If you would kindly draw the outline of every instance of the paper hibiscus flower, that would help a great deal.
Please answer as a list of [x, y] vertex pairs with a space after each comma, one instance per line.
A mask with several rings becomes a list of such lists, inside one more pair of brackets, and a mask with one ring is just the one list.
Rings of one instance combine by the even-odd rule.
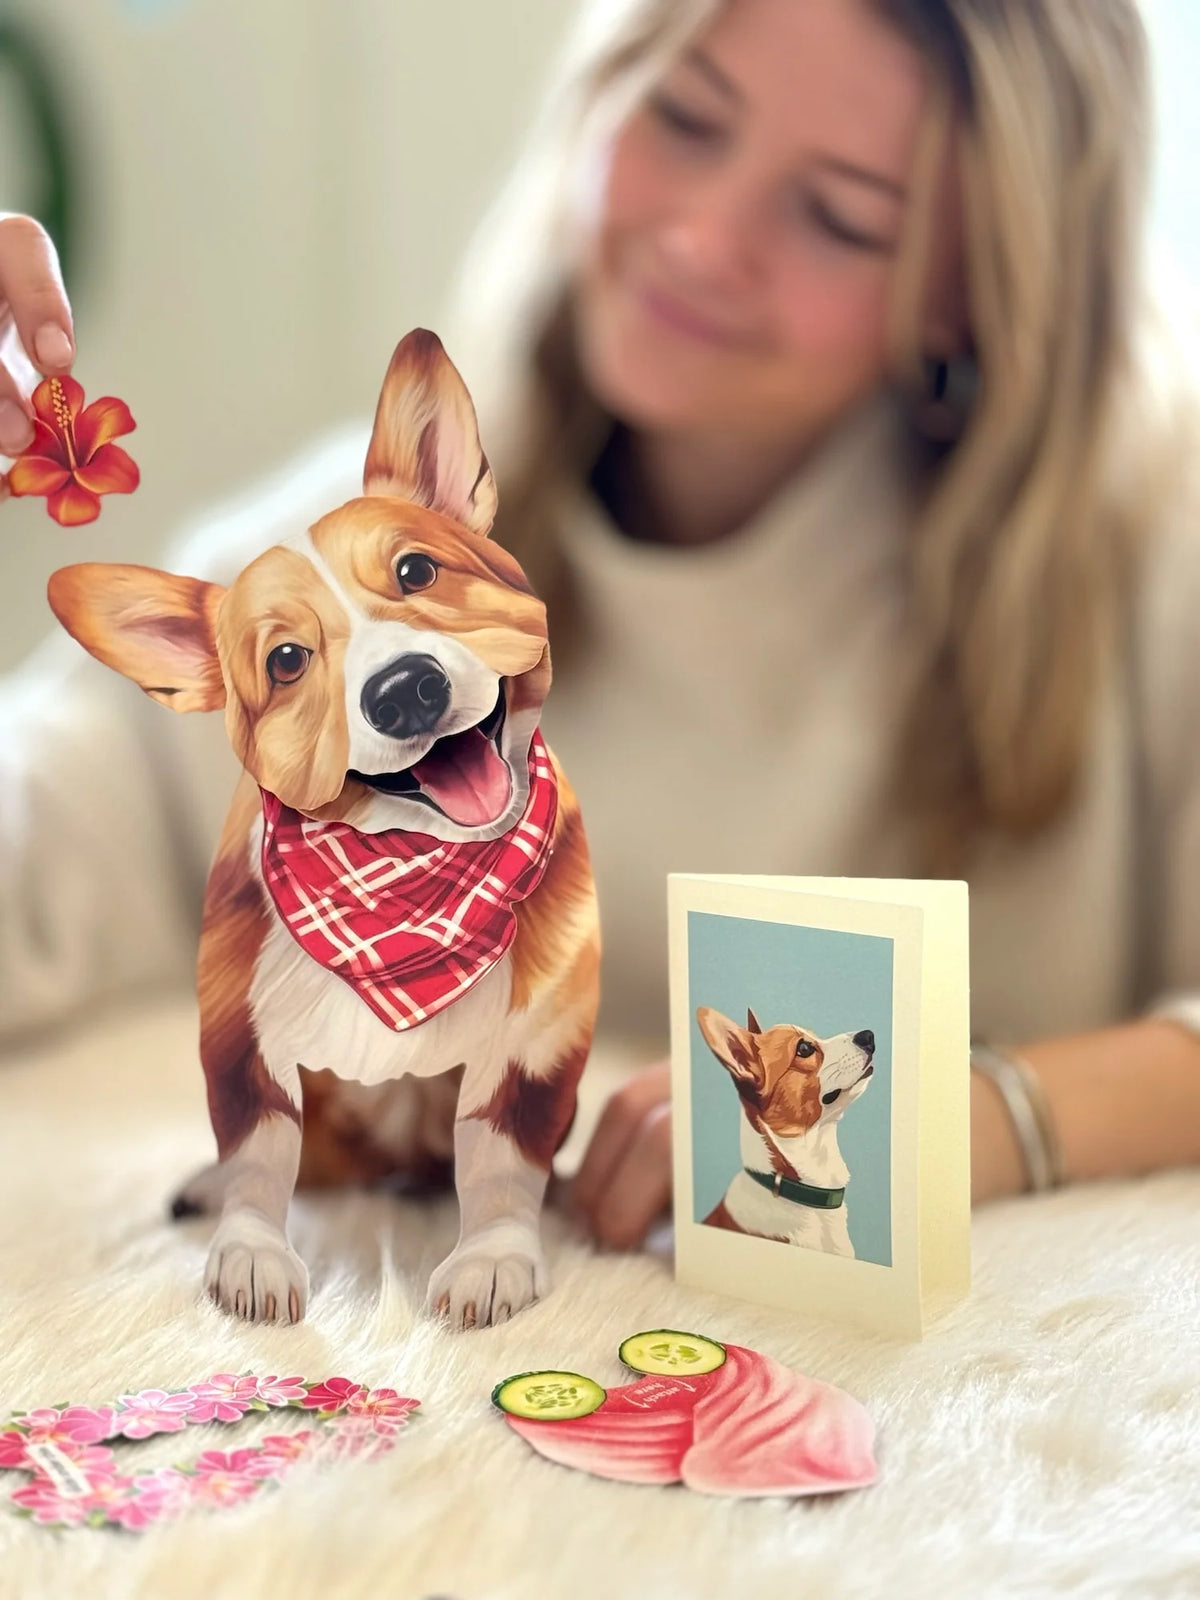
[[8, 490], [15, 496], [47, 496], [49, 514], [62, 525], [76, 527], [99, 517], [102, 494], [131, 493], [141, 481], [138, 469], [128, 453], [111, 441], [134, 430], [136, 424], [125, 402], [112, 397], [102, 398], [85, 407], [84, 389], [70, 376], [44, 380], [33, 393], [35, 439], [14, 462], [7, 476]]

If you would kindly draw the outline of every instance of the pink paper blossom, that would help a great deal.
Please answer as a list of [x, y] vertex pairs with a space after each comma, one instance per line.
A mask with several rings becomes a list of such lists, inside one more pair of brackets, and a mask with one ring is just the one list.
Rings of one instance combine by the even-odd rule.
[[122, 1397], [121, 1404], [125, 1409], [117, 1416], [117, 1425], [120, 1433], [129, 1439], [142, 1439], [158, 1434], [179, 1431], [185, 1429], [195, 1403], [195, 1396], [190, 1392], [173, 1394], [159, 1389], [150, 1389]]
[[309, 1451], [316, 1436], [312, 1430], [305, 1430], [291, 1434], [267, 1437], [262, 1443], [261, 1450], [264, 1457], [275, 1461], [280, 1469], [285, 1465], [289, 1465]]
[[34, 1521], [43, 1524], [65, 1524], [74, 1525], [85, 1521], [88, 1514], [84, 1498], [64, 1497], [49, 1479], [39, 1478], [15, 1491], [11, 1497], [12, 1503], [31, 1514]]
[[196, 1461], [195, 1470], [197, 1474], [223, 1472], [254, 1477], [265, 1477], [274, 1475], [278, 1470], [279, 1458], [256, 1447], [247, 1447], [229, 1452], [214, 1450], [204, 1452]]
[[50, 1478], [38, 1476], [29, 1484], [14, 1492], [11, 1498], [13, 1503], [30, 1512], [36, 1522], [76, 1525], [90, 1519], [98, 1512], [107, 1520], [115, 1508], [127, 1502], [131, 1494], [131, 1479], [114, 1474], [89, 1472], [89, 1493], [81, 1496], [64, 1495]]
[[351, 1398], [345, 1409], [344, 1415], [369, 1419], [375, 1432], [382, 1434], [392, 1434], [404, 1426], [411, 1412], [417, 1408], [418, 1402], [398, 1395], [394, 1389], [381, 1388], [367, 1392], [363, 1390]]
[[191, 1500], [192, 1479], [176, 1467], [163, 1467], [136, 1475], [132, 1481], [132, 1496], [130, 1500], [114, 1508], [112, 1515], [114, 1521], [131, 1530], [136, 1530], [155, 1522], [175, 1517], [187, 1509]]
[[333, 1412], [342, 1410], [356, 1396], [365, 1392], [365, 1386], [342, 1377], [332, 1377], [312, 1387], [300, 1403], [305, 1408]]
[[69, 1454], [75, 1454], [78, 1447], [108, 1438], [115, 1432], [115, 1414], [113, 1406], [94, 1408], [83, 1406], [73, 1406], [61, 1411], [51, 1408], [43, 1408], [26, 1414], [20, 1418], [21, 1425], [27, 1430], [31, 1440], [54, 1443]]
[[252, 1376], [218, 1374], [205, 1382], [191, 1386], [187, 1392], [194, 1397], [187, 1414], [190, 1421], [199, 1423], [216, 1420], [230, 1422], [240, 1420], [258, 1395], [258, 1380]]
[[236, 1504], [252, 1496], [259, 1488], [259, 1480], [247, 1473], [234, 1468], [228, 1455], [218, 1450], [203, 1453], [196, 1463], [190, 1486], [192, 1501], [197, 1504], [226, 1506]]
[[303, 1378], [299, 1376], [282, 1377], [273, 1375], [263, 1377], [257, 1380], [257, 1397], [270, 1406], [284, 1406], [302, 1401], [307, 1391]]
[[10, 1468], [19, 1467], [25, 1464], [25, 1452], [26, 1436], [18, 1430], [9, 1428], [0, 1432], [0, 1468]]
[[109, 1521], [130, 1531], [141, 1531], [172, 1514], [168, 1511], [166, 1498], [139, 1491], [135, 1495], [110, 1509]]

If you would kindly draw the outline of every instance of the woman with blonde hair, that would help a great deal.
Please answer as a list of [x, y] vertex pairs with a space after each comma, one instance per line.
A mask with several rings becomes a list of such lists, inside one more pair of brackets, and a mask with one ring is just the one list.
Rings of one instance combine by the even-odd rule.
[[[1145, 37], [1129, 0], [602, 0], [587, 7], [530, 150], [476, 244], [451, 349], [476, 397], [502, 500], [497, 530], [547, 598], [557, 677], [545, 724], [585, 806], [606, 939], [604, 1024], [653, 1052], [666, 1033], [665, 875], [669, 871], [965, 876], [971, 881], [974, 1055], [972, 1146], [975, 1198], [1200, 1160], [1200, 652], [1193, 643], [1200, 561], [1186, 457], [1195, 424], [1142, 285], [1141, 237], [1149, 119]], [[115, 740], [126, 765], [107, 768], [80, 839], [109, 819], [140, 857], [141, 908], [100, 947], [66, 905], [4, 897], [2, 997], [26, 1023], [52, 1015], [65, 962], [74, 994], [162, 975], [188, 946], [201, 867], [229, 781], [212, 736], [135, 720], [132, 698], [73, 665], [66, 708], [22, 735], [18, 779], [68, 793], [47, 779]], [[634, 1077], [606, 1107], [575, 1187], [581, 1213], [604, 1242], [633, 1245], [669, 1197], [667, 1073], [659, 1061]], [[354, 492], [363, 441], [357, 432], [180, 554], [179, 565], [221, 577], [288, 528]], [[25, 855], [52, 852], [50, 835], [22, 839]]]

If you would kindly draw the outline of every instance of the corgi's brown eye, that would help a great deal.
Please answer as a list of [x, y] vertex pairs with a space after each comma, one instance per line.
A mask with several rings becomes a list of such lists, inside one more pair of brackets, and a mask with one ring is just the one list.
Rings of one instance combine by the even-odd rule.
[[812, 1056], [815, 1052], [815, 1047], [810, 1041], [802, 1039], [797, 1044], [795, 1052], [796, 1056], [800, 1058], [807, 1058]]
[[402, 556], [396, 563], [396, 576], [402, 591], [407, 595], [429, 588], [434, 582], [438, 572], [437, 564], [427, 555], [420, 553], [412, 553]]
[[285, 685], [295, 682], [303, 675], [310, 661], [312, 652], [303, 646], [293, 643], [285, 643], [272, 649], [267, 658], [266, 667], [269, 678], [274, 685]]

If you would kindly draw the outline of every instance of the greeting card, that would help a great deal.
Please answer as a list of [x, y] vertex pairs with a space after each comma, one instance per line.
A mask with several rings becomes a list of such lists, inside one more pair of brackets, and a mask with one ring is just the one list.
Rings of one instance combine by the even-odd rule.
[[851, 1323], [893, 1337], [919, 1339], [928, 1320], [966, 1293], [969, 1282], [969, 993], [967, 885], [941, 881], [672, 875], [669, 883], [677, 1278], [686, 1284]]

